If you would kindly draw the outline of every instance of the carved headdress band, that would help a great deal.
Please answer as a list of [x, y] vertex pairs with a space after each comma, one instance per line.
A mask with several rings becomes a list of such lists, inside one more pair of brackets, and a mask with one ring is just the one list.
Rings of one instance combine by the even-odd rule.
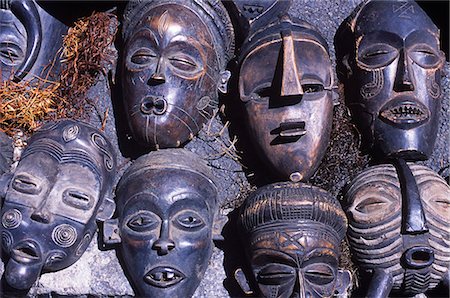
[[332, 227], [335, 233], [336, 238], [340, 240], [344, 237], [346, 231], [347, 221], [346, 217], [340, 206], [339, 202], [327, 192], [319, 188], [300, 183], [276, 183], [260, 188], [252, 194], [249, 197], [244, 204], [240, 219], [240, 223], [246, 232], [250, 232], [262, 226], [275, 225], [281, 222], [287, 222], [298, 223], [317, 222]]
[[[172, 169], [178, 169], [198, 174], [208, 180], [213, 188], [217, 190], [216, 182], [211, 170], [205, 161], [195, 154], [185, 149], [165, 149], [158, 151], [154, 151], [139, 158], [129, 167], [123, 175], [117, 187], [116, 193], [119, 193], [122, 187], [127, 184], [127, 181], [149, 170]], [[217, 202], [213, 202], [215, 205]]]
[[63, 120], [61, 121], [47, 124], [37, 131], [30, 140], [28, 146], [22, 154], [22, 158], [37, 152], [42, 152], [51, 156], [60, 163], [69, 163], [73, 162], [82, 164], [99, 175], [99, 177], [107, 177], [112, 178], [112, 173], [115, 166], [114, 154], [111, 143], [96, 129], [85, 123], [78, 122], [71, 120]]
[[[214, 44], [210, 46], [219, 46], [219, 53], [218, 58], [221, 66], [225, 67], [228, 62], [234, 55], [234, 42], [235, 38], [232, 24], [227, 12], [220, 0], [192, 0], [188, 1], [180, 0], [137, 0], [129, 3], [124, 14], [123, 29], [123, 39], [126, 41], [133, 29], [142, 18], [141, 16], [153, 8], [161, 5], [176, 4], [192, 9], [196, 14], [200, 14], [200, 18], [209, 25], [208, 27], [213, 31], [212, 35], [214, 39]], [[226, 57], [223, 61], [222, 57]]]

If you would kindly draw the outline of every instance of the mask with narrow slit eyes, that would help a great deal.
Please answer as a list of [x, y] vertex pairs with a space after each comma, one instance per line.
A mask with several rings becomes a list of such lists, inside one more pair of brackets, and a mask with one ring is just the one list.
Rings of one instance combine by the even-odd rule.
[[205, 272], [212, 252], [212, 228], [217, 205], [217, 190], [206, 162], [194, 154], [183, 149], [168, 149], [152, 152], [139, 158], [124, 174], [118, 185], [117, 192], [118, 229], [120, 234], [121, 242], [120, 250], [126, 270], [137, 293], [145, 297], [189, 297], [193, 295]]
[[439, 30], [415, 1], [372, 1], [359, 7], [340, 28], [335, 38], [335, 44], [338, 67], [342, 71], [347, 103], [351, 111], [353, 120], [362, 136], [364, 150], [378, 155], [400, 157], [411, 160], [420, 160], [428, 158], [433, 149], [438, 129], [438, 120], [441, 103], [441, 70], [444, 60], [444, 55], [439, 46]]
[[291, 20], [285, 17], [261, 29], [255, 28], [256, 34], [251, 35], [244, 44], [240, 59], [239, 88], [240, 98], [245, 104], [250, 138], [262, 159], [283, 178], [295, 181], [305, 181], [315, 172], [325, 152], [328, 143], [332, 121], [333, 75], [326, 42], [313, 27], [305, 22]]
[[4, 273], [8, 284], [17, 289], [29, 289], [42, 272], [60, 270], [69, 266], [79, 259], [89, 244], [96, 229], [96, 218], [101, 219], [109, 210], [110, 194], [115, 173], [115, 158], [111, 145], [100, 131], [86, 124], [66, 120], [45, 126], [34, 134], [23, 154], [9, 184], [1, 213], [2, 232], [2, 249], [9, 257]]
[[393, 279], [392, 290], [413, 296], [436, 287], [448, 274], [448, 269], [450, 265], [450, 188], [441, 177], [428, 168], [420, 165], [409, 164], [420, 194], [421, 205], [420, 212], [423, 212], [427, 230], [406, 232], [402, 227], [403, 222], [407, 217], [406, 211], [402, 211], [402, 191], [396, 169], [391, 165], [381, 165], [368, 168], [353, 180], [345, 194], [345, 199], [348, 205], [347, 210], [349, 221], [348, 238], [354, 259], [363, 275], [370, 278], [373, 272], [379, 271]]
[[124, 33], [125, 46], [123, 60], [123, 74], [122, 83], [125, 108], [132, 134], [137, 141], [147, 147], [156, 148], [178, 147], [194, 137], [203, 126], [213, 115], [218, 106], [218, 91], [225, 92], [229, 74], [225, 67], [233, 51], [233, 33], [230, 21], [226, 11], [220, 2], [207, 0], [197, 1], [183, 1], [177, 0], [167, 1], [155, 0], [155, 1], [130, 2], [124, 17]]
[[349, 285], [351, 279], [348, 271], [339, 270], [338, 263], [340, 252], [340, 242], [345, 235], [346, 223], [345, 215], [337, 201], [328, 193], [316, 187], [303, 184], [277, 183], [260, 188], [249, 197], [242, 207], [240, 219], [240, 227], [249, 261], [253, 274], [261, 295], [265, 297], [333, 297], [336, 293], [343, 294]]
[[62, 36], [67, 33], [68, 27], [47, 11], [33, 0], [6, 0], [0, 2], [0, 82], [6, 81], [11, 79], [17, 82], [24, 79], [31, 80], [34, 75], [48, 79], [54, 79], [59, 71], [59, 59], [56, 59], [57, 53], [61, 46], [63, 40]]

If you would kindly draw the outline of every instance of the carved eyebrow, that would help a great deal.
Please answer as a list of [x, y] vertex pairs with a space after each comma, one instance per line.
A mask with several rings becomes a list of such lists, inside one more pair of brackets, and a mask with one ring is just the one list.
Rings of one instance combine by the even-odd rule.
[[[142, 28], [134, 35], [142, 38], [142, 36], [147, 37], [149, 34], [151, 37], [150, 41], [153, 41], [159, 48], [160, 42], [159, 44], [159, 40], [153, 31], [149, 28]], [[147, 39], [148, 41], [148, 38]]]

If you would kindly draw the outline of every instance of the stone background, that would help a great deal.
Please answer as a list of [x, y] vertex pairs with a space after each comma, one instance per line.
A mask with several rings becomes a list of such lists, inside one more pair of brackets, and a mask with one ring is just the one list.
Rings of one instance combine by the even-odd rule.
[[[233, 272], [243, 261], [238, 239], [232, 223], [235, 215], [233, 209], [239, 205], [251, 189], [272, 182], [270, 175], [261, 165], [248, 144], [243, 124], [239, 98], [232, 92], [229, 96], [222, 98], [220, 113], [200, 133], [196, 138], [184, 147], [208, 160], [221, 183], [222, 215], [228, 215], [230, 220], [223, 232], [226, 241], [217, 243], [204, 278], [193, 297], [234, 297], [243, 296], [233, 279]], [[43, 274], [29, 293], [30, 296], [53, 297], [62, 295], [91, 296], [130, 296], [134, 294], [121, 267], [114, 250], [99, 249], [98, 239], [94, 239], [85, 253], [77, 263], [62, 271]], [[341, 188], [357, 173], [370, 162], [367, 157], [360, 155], [357, 146], [357, 136], [351, 129], [345, 109], [341, 104], [336, 106], [332, 137], [327, 154], [316, 175], [311, 179], [310, 183], [320, 186], [339, 197]], [[312, 0], [294, 0], [290, 10], [291, 15], [307, 21], [316, 26], [328, 42], [331, 58], [335, 66], [333, 38], [338, 27], [360, 1], [356, 0], [330, 0], [326, 1]], [[91, 90], [89, 96], [98, 100], [100, 113], [109, 109], [106, 133], [117, 148], [119, 171], [117, 181], [135, 156], [130, 153], [120, 102], [120, 86], [112, 86], [112, 99], [108, 79], [104, 77]], [[450, 65], [447, 61], [445, 68], [445, 75], [442, 82], [444, 94], [438, 140], [432, 157], [423, 163], [437, 171], [449, 165], [449, 139], [450, 123], [449, 114]], [[229, 89], [235, 89], [236, 67], [235, 62], [230, 62], [230, 68], [234, 73]], [[344, 253], [342, 265], [353, 270], [348, 254]], [[99, 125], [100, 119], [93, 117], [90, 121]], [[340, 88], [340, 103], [344, 102], [342, 88]], [[3, 272], [3, 263], [0, 263], [0, 273]], [[120, 37], [117, 45], [120, 53]]]

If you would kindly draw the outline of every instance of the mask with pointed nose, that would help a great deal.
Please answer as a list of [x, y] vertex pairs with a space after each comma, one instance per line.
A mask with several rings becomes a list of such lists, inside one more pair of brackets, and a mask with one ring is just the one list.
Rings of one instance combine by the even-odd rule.
[[183, 149], [167, 149], [153, 152], [138, 158], [124, 174], [118, 185], [116, 193], [118, 219], [108, 221], [105, 225], [105, 243], [121, 243], [120, 250], [126, 270], [137, 294], [147, 297], [189, 297], [193, 294], [206, 270], [213, 246], [212, 239], [212, 228], [217, 206], [217, 190], [209, 168], [204, 161], [194, 154]]
[[376, 155], [396, 157], [411, 160], [420, 160], [428, 158], [433, 149], [438, 129], [438, 119], [441, 102], [441, 68], [445, 57], [439, 47], [439, 30], [415, 1], [371, 1], [358, 7], [352, 15], [342, 24], [335, 37], [335, 42], [338, 70], [345, 87], [346, 102], [351, 111], [353, 120], [362, 136], [363, 149]]
[[[1, 212], [1, 231], [3, 252], [9, 256], [5, 269], [4, 276], [9, 285], [18, 289], [29, 289], [38, 278], [41, 272], [56, 271], [68, 267], [78, 260], [89, 244], [96, 229], [96, 219], [102, 220], [112, 215], [114, 205], [110, 194], [115, 173], [115, 157], [111, 145], [100, 131], [86, 124], [69, 120], [46, 125], [36, 132], [30, 140], [28, 146], [23, 153], [16, 169], [9, 181]], [[5, 182], [0, 179], [0, 184], [5, 184]]]
[[66, 34], [68, 27], [59, 20], [44, 9], [33, 0], [6, 0], [0, 2], [0, 81], [6, 81], [11, 79], [17, 82], [23, 80], [30, 80], [35, 75], [47, 79], [55, 77], [59, 70], [59, 59], [55, 59], [63, 41], [63, 34]]
[[218, 90], [225, 93], [230, 73], [224, 69], [234, 50], [234, 37], [231, 22], [225, 9], [219, 1], [204, 0], [198, 1], [167, 0], [131, 1], [124, 16], [124, 26], [123, 33], [125, 46], [122, 69], [123, 100], [130, 127], [134, 138], [145, 147], [156, 148], [178, 147], [194, 137], [202, 127], [213, 115], [218, 106]]
[[338, 268], [340, 252], [340, 243], [346, 232], [347, 220], [338, 201], [325, 191], [319, 188], [300, 183], [277, 183], [262, 187], [250, 195], [241, 208], [241, 213], [239, 219], [239, 227], [255, 282], [258, 286], [260, 295], [264, 297], [332, 297], [337, 294], [344, 294], [351, 283], [351, 277], [349, 272]]
[[331, 130], [333, 103], [333, 75], [326, 42], [309, 23], [284, 17], [262, 27], [254, 28], [242, 47], [240, 59], [239, 90], [240, 98], [244, 102], [250, 138], [262, 160], [282, 178], [294, 181], [305, 181], [315, 172], [326, 150]]
[[346, 210], [349, 220], [348, 238], [355, 262], [359, 267], [362, 276], [370, 281], [367, 296], [372, 297], [388, 297], [390, 291], [412, 296], [434, 288], [441, 282], [447, 280], [450, 266], [450, 219], [449, 215], [450, 205], [450, 187], [446, 183], [444, 179], [425, 166], [409, 164], [403, 161], [396, 161], [395, 166], [387, 164], [370, 167], [356, 177], [351, 183], [345, 193], [345, 198], [347, 205]]

